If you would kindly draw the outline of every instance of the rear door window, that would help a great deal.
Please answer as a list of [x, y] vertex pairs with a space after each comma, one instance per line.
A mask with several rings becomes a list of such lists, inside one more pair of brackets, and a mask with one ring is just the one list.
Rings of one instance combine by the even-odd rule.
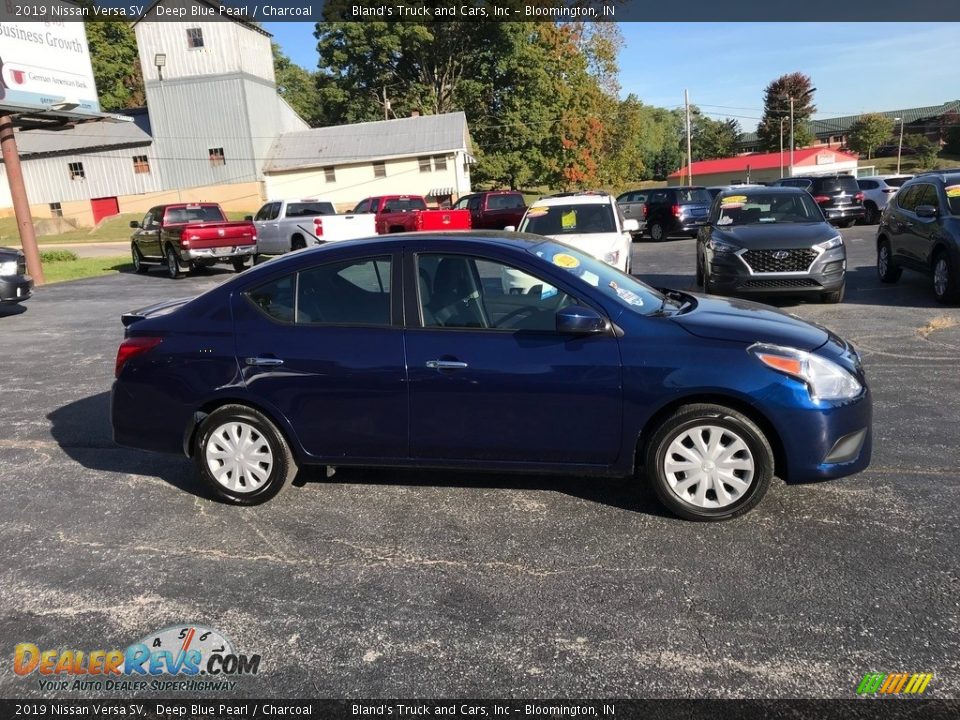
[[923, 190], [924, 185], [915, 185], [899, 192], [897, 196], [897, 205], [902, 209], [908, 211], [913, 211], [917, 204], [919, 197]]
[[940, 210], [940, 201], [939, 194], [936, 187], [933, 185], [924, 185], [922, 193], [918, 197], [916, 204], [917, 207], [925, 205], [934, 207]]
[[487, 209], [492, 210], [517, 209], [523, 209], [525, 206], [522, 195], [518, 194], [505, 194], [501, 195], [492, 195], [487, 198]]

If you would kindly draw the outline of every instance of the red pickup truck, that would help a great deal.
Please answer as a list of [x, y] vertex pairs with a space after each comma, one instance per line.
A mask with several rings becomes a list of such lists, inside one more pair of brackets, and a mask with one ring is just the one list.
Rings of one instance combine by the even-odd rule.
[[376, 230], [378, 234], [386, 234], [402, 232], [449, 230], [465, 230], [471, 228], [471, 216], [468, 210], [429, 210], [423, 196], [407, 195], [390, 195], [365, 198], [353, 210], [354, 214], [371, 213], [376, 215]]
[[141, 222], [133, 221], [129, 224], [136, 230], [131, 239], [131, 250], [136, 273], [146, 273], [151, 265], [163, 266], [171, 278], [177, 278], [183, 269], [190, 270], [219, 263], [230, 263], [238, 273], [244, 269], [247, 260], [256, 254], [256, 228], [251, 221], [228, 221], [219, 205], [211, 203], [194, 204], [171, 204], [157, 206], [149, 210]]

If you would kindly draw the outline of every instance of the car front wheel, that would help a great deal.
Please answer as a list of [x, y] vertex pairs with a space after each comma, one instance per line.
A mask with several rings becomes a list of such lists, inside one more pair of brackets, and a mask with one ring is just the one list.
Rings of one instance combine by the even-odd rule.
[[710, 404], [695, 404], [681, 407], [664, 422], [647, 444], [644, 464], [646, 477], [660, 501], [675, 514], [688, 520], [715, 521], [730, 519], [742, 515], [759, 503], [769, 486], [774, 470], [773, 451], [762, 430], [746, 416], [732, 409]]
[[960, 299], [960, 280], [951, 266], [950, 260], [946, 252], [941, 251], [937, 256], [934, 262], [933, 275], [933, 287], [936, 300], [942, 303], [951, 303]]
[[295, 475], [297, 468], [286, 440], [273, 424], [259, 412], [241, 405], [228, 405], [215, 410], [202, 423], [196, 435], [194, 460], [204, 483], [220, 498], [237, 505], [254, 505], [263, 503], [277, 495]]
[[142, 254], [137, 246], [135, 244], [131, 246], [132, 250], [132, 256], [134, 271], [139, 274], [143, 274], [147, 272], [148, 268], [144, 263]]

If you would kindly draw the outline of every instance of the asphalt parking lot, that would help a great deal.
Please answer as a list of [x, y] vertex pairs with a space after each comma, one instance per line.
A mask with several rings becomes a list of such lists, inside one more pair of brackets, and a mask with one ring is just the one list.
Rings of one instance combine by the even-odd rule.
[[[960, 308], [936, 305], [927, 279], [907, 272], [897, 286], [881, 286], [874, 271], [873, 227], [844, 230], [850, 254], [847, 299], [839, 306], [781, 300], [776, 304], [852, 339], [862, 352], [874, 393], [874, 458], [869, 470], [851, 478], [814, 485], [774, 485], [759, 507], [742, 519], [708, 526], [667, 517], [653, 499], [627, 482], [383, 470], [304, 473], [305, 482], [260, 508], [238, 508], [213, 502], [195, 485], [189, 460], [116, 448], [110, 438], [108, 401], [122, 312], [170, 297], [191, 295], [231, 276], [221, 271], [172, 282], [157, 271], [45, 287], [20, 310], [0, 309], [2, 428], [0, 435], [0, 543], [0, 647], [31, 641], [42, 648], [121, 649], [155, 629], [191, 621], [217, 628], [242, 652], [262, 655], [260, 674], [238, 679], [235, 697], [850, 697], [865, 672], [933, 672], [930, 697], [960, 697], [960, 432]], [[693, 240], [635, 243], [633, 268], [652, 285], [691, 288], [693, 281]], [[0, 665], [0, 697], [91, 695], [40, 691], [35, 675], [21, 679], [6, 661]]]

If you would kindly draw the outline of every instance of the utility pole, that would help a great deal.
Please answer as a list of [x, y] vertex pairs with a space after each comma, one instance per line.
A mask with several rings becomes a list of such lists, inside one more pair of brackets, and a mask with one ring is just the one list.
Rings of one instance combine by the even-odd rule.
[[784, 138], [783, 123], [785, 119], [782, 115], [779, 122], [780, 128], [780, 178], [782, 179], [784, 176]]
[[685, 89], [684, 93], [685, 97], [685, 109], [686, 125], [687, 147], [688, 185], [692, 185], [692, 151], [690, 114], [689, 95], [688, 90]]
[[5, 166], [22, 247], [24, 252], [27, 269], [37, 287], [45, 283], [34, 229], [14, 132], [13, 115], [0, 115], [0, 143], [3, 160]]
[[792, 178], [794, 174], [794, 151], [795, 147], [794, 136], [794, 98], [790, 95], [790, 138], [789, 136], [790, 146], [789, 175]]
[[901, 158], [903, 142], [904, 128], [904, 117], [899, 117], [894, 120], [899, 120], [901, 124], [897, 158], [897, 169], [896, 171], [899, 176], [901, 170]]

